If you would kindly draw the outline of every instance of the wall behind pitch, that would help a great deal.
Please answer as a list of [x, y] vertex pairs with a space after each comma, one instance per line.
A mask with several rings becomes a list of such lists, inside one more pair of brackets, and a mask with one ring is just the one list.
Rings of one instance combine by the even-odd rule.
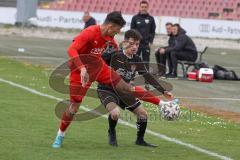
[[[240, 22], [238, 21], [217, 20], [197, 19], [184, 18], [174, 17], [159, 17], [155, 16], [156, 26], [156, 33], [166, 34], [165, 25], [167, 22], [178, 23], [186, 30], [188, 35], [195, 37], [220, 38], [229, 39], [240, 39]], [[82, 20], [83, 12], [75, 12], [65, 11], [49, 10], [37, 9], [37, 18], [31, 19], [31, 22], [36, 25], [44, 27], [51, 27], [70, 28], [81, 29], [85, 26]], [[8, 8], [0, 7], [0, 23], [9, 24], [14, 24], [16, 21], [16, 8]], [[107, 14], [105, 13], [90, 13], [96, 19], [98, 24], [102, 24]], [[130, 27], [130, 23], [133, 15], [123, 15], [128, 24], [124, 27], [122, 31], [127, 31]]]

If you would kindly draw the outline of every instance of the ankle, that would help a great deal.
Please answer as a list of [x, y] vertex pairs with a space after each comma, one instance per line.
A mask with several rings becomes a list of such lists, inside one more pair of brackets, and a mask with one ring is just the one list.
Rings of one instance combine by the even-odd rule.
[[144, 140], [144, 138], [142, 137], [137, 137], [136, 141], [139, 142], [143, 142]]
[[109, 133], [116, 133], [116, 132], [115, 128], [111, 128], [111, 130], [109, 127], [108, 132]]
[[57, 135], [64, 137], [65, 135], [65, 131], [61, 131], [61, 129], [59, 129]]

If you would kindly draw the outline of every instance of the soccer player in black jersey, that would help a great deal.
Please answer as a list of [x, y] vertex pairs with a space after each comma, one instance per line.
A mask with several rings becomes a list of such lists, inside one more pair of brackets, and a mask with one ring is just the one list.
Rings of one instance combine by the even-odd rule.
[[[124, 37], [123, 50], [119, 51], [108, 51], [111, 49], [109, 48], [103, 53], [102, 58], [122, 77], [125, 82], [130, 83], [134, 79], [136, 72], [142, 75], [149, 84], [150, 84], [165, 96], [169, 101], [164, 101], [157, 97], [152, 94], [145, 97], [139, 99], [161, 106], [165, 104], [170, 103], [173, 98], [173, 94], [167, 89], [161, 86], [157, 80], [149, 73], [140, 57], [136, 54], [141, 38], [141, 36], [139, 32], [133, 29], [126, 31]], [[109, 124], [108, 137], [109, 135], [109, 144], [113, 146], [118, 146], [117, 141], [115, 128], [117, 124], [118, 119], [120, 115], [120, 111], [119, 107], [123, 109], [127, 109], [132, 112], [137, 116], [137, 134], [136, 145], [152, 147], [156, 147], [156, 145], [148, 143], [144, 140], [144, 136], [147, 125], [147, 112], [141, 104], [141, 102], [136, 98], [130, 95], [125, 95], [117, 91], [111, 86], [103, 84], [98, 84], [98, 95], [102, 103], [110, 113], [108, 118]], [[135, 86], [135, 90], [144, 91], [140, 86]]]

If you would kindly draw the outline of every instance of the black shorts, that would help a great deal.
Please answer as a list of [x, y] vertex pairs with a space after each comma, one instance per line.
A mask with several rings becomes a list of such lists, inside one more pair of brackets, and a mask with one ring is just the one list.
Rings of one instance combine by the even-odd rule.
[[141, 102], [136, 98], [130, 95], [117, 94], [114, 90], [110, 89], [100, 89], [98, 88], [97, 90], [98, 96], [102, 104], [106, 107], [107, 105], [108, 104], [112, 102], [116, 103], [118, 106], [124, 110], [126, 109], [130, 111], [133, 111], [141, 105]]

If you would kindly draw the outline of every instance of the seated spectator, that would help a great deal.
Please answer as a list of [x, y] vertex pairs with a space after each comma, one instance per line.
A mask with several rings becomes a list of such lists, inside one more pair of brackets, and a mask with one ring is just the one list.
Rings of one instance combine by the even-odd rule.
[[85, 24], [84, 29], [92, 25], [96, 25], [96, 20], [92, 17], [91, 17], [89, 12], [85, 12], [82, 19], [83, 19], [83, 20]]
[[175, 42], [174, 46], [171, 46], [160, 50], [160, 53], [164, 54], [165, 53], [167, 57], [168, 60], [169, 74], [166, 75], [167, 78], [176, 78], [177, 76], [177, 60], [196, 61], [198, 55], [196, 47], [194, 43], [191, 38], [186, 35], [186, 31], [185, 30], [181, 28], [179, 24], [174, 24], [172, 30], [173, 28], [173, 34], [175, 37]]
[[174, 37], [172, 33], [172, 28], [173, 24], [169, 22], [168, 23], [167, 22], [165, 26], [166, 28], [167, 34], [169, 37], [168, 42], [168, 46], [166, 47], [162, 47], [158, 49], [155, 53], [156, 61], [158, 65], [158, 72], [159, 74], [162, 73], [161, 68], [162, 70], [162, 65], [166, 66], [166, 54], [162, 53], [164, 52], [160, 53], [161, 48], [165, 48], [169, 47], [174, 46], [174, 41], [175, 43]]

